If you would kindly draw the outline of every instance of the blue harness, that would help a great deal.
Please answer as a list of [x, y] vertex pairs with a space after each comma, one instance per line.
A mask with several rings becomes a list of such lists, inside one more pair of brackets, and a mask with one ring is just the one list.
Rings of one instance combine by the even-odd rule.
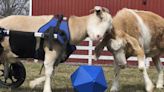
[[[56, 27], [58, 20], [57, 18], [52, 18], [49, 22], [41, 27], [38, 31], [39, 32], [43, 33], [48, 30], [48, 28], [52, 27]], [[70, 41], [70, 34], [68, 24], [68, 22], [63, 20], [61, 23], [59, 28], [61, 29], [61, 32], [62, 30], [65, 34], [67, 40]], [[65, 42], [63, 36], [60, 36], [62, 35], [57, 32], [59, 31], [54, 30], [54, 33], [57, 34], [57, 39], [61, 44], [65, 44], [63, 43]]]
[[[71, 54], [76, 50], [76, 46], [75, 45], [71, 45], [70, 42], [70, 34], [69, 30], [68, 23], [66, 20], [62, 20], [59, 26], [59, 30], [53, 30], [55, 35], [56, 33], [57, 35], [57, 41], [63, 46], [65, 46], [65, 49], [63, 50], [66, 50], [66, 58], [63, 60], [59, 62], [64, 62], [70, 55]], [[55, 18], [53, 18], [46, 24], [41, 27], [38, 31], [38, 32], [45, 33], [48, 29], [52, 27], [54, 28], [59, 25], [57, 25], [57, 24], [59, 20], [60, 19], [53, 17]]]

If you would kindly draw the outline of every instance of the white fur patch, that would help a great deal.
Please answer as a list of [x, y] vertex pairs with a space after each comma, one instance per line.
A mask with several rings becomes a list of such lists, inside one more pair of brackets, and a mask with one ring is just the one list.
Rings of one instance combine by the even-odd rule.
[[123, 41], [120, 39], [115, 40], [111, 39], [111, 48], [115, 51], [119, 50], [123, 45]]
[[96, 37], [99, 36], [99, 38], [103, 38], [104, 35], [107, 30], [111, 28], [112, 20], [112, 19], [111, 15], [107, 13], [103, 13], [103, 19], [101, 20], [98, 18], [96, 14], [94, 14], [90, 15], [88, 20], [87, 23], [87, 32], [89, 36], [92, 40], [101, 40]]
[[114, 52], [115, 60], [118, 64], [118, 65], [122, 65], [120, 66], [125, 65], [127, 64], [127, 61], [125, 55], [124, 49], [119, 49], [118, 51]]
[[94, 9], [97, 10], [101, 10], [103, 8], [100, 6], [95, 6]]
[[110, 45], [111, 43], [111, 47], [113, 51], [114, 50], [115, 61], [119, 64], [117, 65], [126, 65], [127, 61], [126, 60], [125, 53], [122, 47], [124, 46], [123, 41], [122, 39], [118, 39], [114, 40], [112, 38]]
[[148, 53], [150, 49], [150, 43], [152, 35], [151, 35], [149, 27], [145, 24], [143, 20], [136, 12], [137, 10], [134, 11], [130, 9], [128, 9], [129, 11], [130, 12], [136, 17], [138, 24], [139, 27], [141, 32], [141, 37], [139, 38], [140, 42], [140, 43], [144, 48], [145, 52]]

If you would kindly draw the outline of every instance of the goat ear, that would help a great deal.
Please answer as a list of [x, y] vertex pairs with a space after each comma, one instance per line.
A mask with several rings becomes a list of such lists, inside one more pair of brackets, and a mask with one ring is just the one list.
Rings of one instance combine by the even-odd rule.
[[92, 9], [88, 12], [92, 13], [96, 10], [94, 9]]
[[109, 9], [105, 7], [102, 7], [102, 9], [105, 13], [106, 12], [110, 13]]

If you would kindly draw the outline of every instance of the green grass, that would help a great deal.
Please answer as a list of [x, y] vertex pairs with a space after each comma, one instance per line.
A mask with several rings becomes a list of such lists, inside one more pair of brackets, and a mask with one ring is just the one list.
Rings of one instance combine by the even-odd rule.
[[[130, 67], [132, 68], [128, 68], [121, 70], [120, 83], [121, 87], [120, 88], [120, 92], [145, 92], [144, 89], [144, 83], [143, 79], [142, 74], [137, 68], [138, 67]], [[56, 69], [54, 75], [53, 73], [52, 84], [53, 92], [73, 92], [72, 86], [71, 85], [70, 76], [78, 67], [78, 65], [66, 64], [60, 64]], [[29, 81], [40, 76], [41, 75], [38, 75], [40, 70], [41, 64], [35, 63], [26, 63], [28, 62], [24, 63], [24, 64], [26, 68], [27, 76], [25, 81], [23, 85], [20, 87], [16, 89], [10, 89], [0, 88], [0, 92], [42, 92], [43, 88], [43, 84], [39, 86], [38, 86], [34, 89], [33, 90], [29, 88]], [[103, 67], [108, 84], [108, 88], [106, 92], [109, 92], [111, 86], [113, 75], [113, 67], [111, 66], [106, 66], [108, 65], [104, 66]], [[156, 81], [157, 77], [157, 73], [154, 67], [151, 67], [148, 72], [154, 84]], [[164, 92], [164, 89], [158, 90], [159, 89], [155, 89], [155, 92]], [[44, 70], [42, 73], [43, 74]]]

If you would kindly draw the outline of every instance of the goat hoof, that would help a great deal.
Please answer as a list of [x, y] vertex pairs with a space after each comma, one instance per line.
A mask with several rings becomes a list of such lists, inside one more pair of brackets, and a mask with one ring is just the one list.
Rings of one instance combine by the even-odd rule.
[[141, 71], [143, 71], [146, 67], [144, 63], [139, 63], [138, 65], [138, 69]]
[[138, 66], [138, 68], [141, 72], [142, 71], [144, 70], [144, 66]]
[[31, 89], [35, 88], [35, 86], [36, 86], [34, 81], [30, 81], [29, 86]]
[[146, 89], [147, 92], [154, 92], [154, 85], [152, 85], [148, 87]]
[[111, 88], [110, 92], [119, 92], [119, 89], [115, 87], [113, 88]]
[[161, 89], [163, 89], [164, 88], [163, 85], [156, 85], [156, 88]]
[[52, 92], [50, 89], [46, 90], [46, 89], [42, 92]]

